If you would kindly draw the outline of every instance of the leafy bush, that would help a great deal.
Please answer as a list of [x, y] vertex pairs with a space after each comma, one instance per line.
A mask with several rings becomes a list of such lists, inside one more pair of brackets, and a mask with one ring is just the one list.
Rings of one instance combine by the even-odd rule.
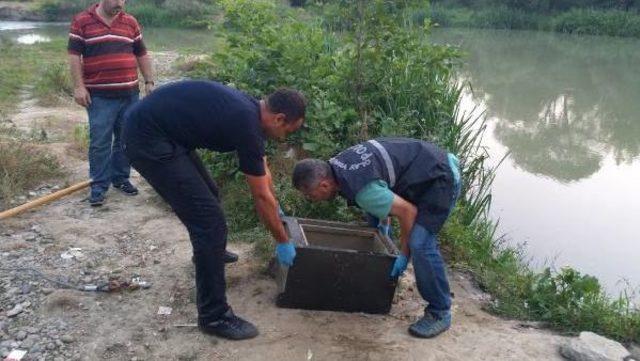
[[556, 31], [578, 34], [607, 35], [629, 37], [636, 37], [640, 36], [640, 15], [622, 11], [607, 11], [607, 12], [591, 10], [574, 9], [570, 11], [556, 16], [552, 21], [551, 28]]
[[465, 7], [445, 5], [441, 3], [437, 3], [430, 6], [431, 22], [447, 27], [465, 27], [511, 29], [523, 29], [548, 30], [567, 33], [597, 35], [605, 35], [627, 37], [640, 37], [640, 15], [636, 12], [632, 11], [580, 8], [567, 9], [561, 12], [549, 14], [527, 10], [519, 7], [497, 6], [479, 7], [473, 6]]

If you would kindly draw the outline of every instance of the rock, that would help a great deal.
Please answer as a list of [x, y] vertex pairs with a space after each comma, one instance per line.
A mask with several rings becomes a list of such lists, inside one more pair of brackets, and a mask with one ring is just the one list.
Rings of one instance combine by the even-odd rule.
[[43, 294], [48, 295], [54, 292], [54, 289], [50, 288], [42, 288], [42, 290], [41, 290]]
[[27, 333], [24, 331], [19, 331], [15, 336], [17, 340], [21, 341], [27, 338]]
[[46, 346], [46, 348], [47, 350], [52, 351], [56, 349], [56, 344], [54, 343], [48, 343]]
[[30, 335], [22, 342], [21, 347], [23, 349], [24, 349], [28, 350], [32, 348], [38, 343], [40, 339], [39, 336], [35, 335]]
[[565, 344], [560, 347], [560, 353], [566, 358], [573, 361], [621, 361], [629, 356], [629, 352], [619, 343], [591, 332], [581, 332], [578, 338], [574, 338], [570, 340]]
[[640, 345], [633, 344], [629, 347], [629, 351], [631, 355], [631, 357], [635, 360], [640, 361]]
[[38, 328], [34, 327], [28, 327], [24, 330], [30, 334], [35, 334], [39, 333], [40, 330]]
[[5, 348], [0, 348], [0, 357], [4, 358], [3, 359], [7, 357], [8, 356], [10, 352], [9, 349]]
[[20, 291], [23, 295], [26, 294], [30, 293], [32, 288], [31, 285], [27, 284], [26, 284], [21, 287]]
[[7, 317], [14, 317], [23, 312], [24, 309], [22, 305], [20, 304], [16, 304], [13, 309], [10, 310], [6, 312]]
[[64, 335], [59, 339], [63, 342], [67, 344], [72, 343], [76, 340], [75, 339], [73, 336], [69, 335]]

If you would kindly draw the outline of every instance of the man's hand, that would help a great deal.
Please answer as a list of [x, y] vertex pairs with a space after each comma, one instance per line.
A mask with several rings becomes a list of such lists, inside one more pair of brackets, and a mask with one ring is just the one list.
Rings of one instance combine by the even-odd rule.
[[403, 254], [402, 254], [397, 257], [392, 269], [390, 276], [395, 279], [402, 275], [407, 268], [408, 266], [408, 257]]
[[74, 99], [76, 103], [86, 108], [87, 107], [91, 104], [91, 98], [89, 93], [86, 88], [87, 87], [81, 86], [83, 87], [76, 87], [74, 90]]
[[278, 243], [276, 247], [276, 254], [279, 262], [284, 266], [292, 266], [296, 253], [294, 245], [290, 242]]
[[155, 83], [153, 82], [145, 82], [145, 95], [149, 95], [150, 93], [154, 91], [155, 87]]

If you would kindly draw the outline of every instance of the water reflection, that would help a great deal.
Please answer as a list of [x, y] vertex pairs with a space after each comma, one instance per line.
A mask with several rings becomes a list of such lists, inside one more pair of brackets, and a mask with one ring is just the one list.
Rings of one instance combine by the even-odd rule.
[[570, 37], [565, 35], [533, 32], [449, 30], [433, 33], [437, 41], [460, 45], [467, 54], [467, 64], [462, 74], [472, 84], [474, 96], [488, 106], [488, 116], [496, 120], [495, 137], [509, 149], [516, 164], [530, 173], [547, 176], [562, 182], [576, 181], [591, 176], [600, 169], [603, 157], [612, 153], [617, 163], [631, 163], [640, 153], [640, 102], [636, 100], [640, 92], [640, 74], [636, 69], [640, 59], [639, 40], [599, 37]]
[[50, 42], [51, 38], [50, 37], [37, 34], [25, 34], [27, 35], [22, 35], [18, 37], [17, 36], [16, 42], [20, 44], [31, 45], [41, 42]]

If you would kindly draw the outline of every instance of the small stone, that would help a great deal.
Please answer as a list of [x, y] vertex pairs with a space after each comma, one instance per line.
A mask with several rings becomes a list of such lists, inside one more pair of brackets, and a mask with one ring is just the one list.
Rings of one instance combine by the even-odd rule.
[[622, 360], [629, 356], [629, 352], [619, 343], [591, 332], [581, 332], [578, 338], [574, 338], [570, 340], [565, 344], [560, 347], [560, 353], [566, 358], [573, 361], [617, 361]]
[[30, 293], [32, 288], [31, 285], [27, 284], [26, 284], [22, 286], [20, 291], [23, 295], [26, 294]]
[[31, 346], [30, 353], [32, 354], [36, 354], [41, 352], [42, 350], [42, 346], [37, 344], [32, 347]]
[[41, 290], [43, 294], [48, 295], [54, 292], [54, 289], [50, 288], [42, 288], [42, 290]]
[[34, 197], [38, 195], [37, 193], [33, 191], [29, 191], [28, 193], [30, 197]]
[[10, 353], [9, 349], [5, 348], [0, 348], [0, 357], [4, 358], [3, 359], [7, 357]]
[[14, 317], [23, 312], [24, 309], [22, 305], [20, 304], [16, 305], [15, 305], [13, 309], [10, 310], [6, 312], [7, 317]]
[[64, 335], [59, 339], [63, 342], [69, 344], [74, 342], [75, 340], [75, 338], [73, 336], [69, 335]]
[[50, 351], [55, 350], [56, 348], [56, 347], [55, 343], [49, 343], [46, 345], [46, 349]]
[[34, 327], [28, 327], [24, 330], [30, 334], [35, 334], [39, 333], [40, 330], [38, 328]]
[[17, 287], [12, 287], [6, 291], [6, 294], [10, 296], [12, 296], [18, 294], [20, 291], [21, 290]]
[[27, 338], [27, 332], [23, 331], [19, 331], [16, 335], [16, 339], [20, 341], [21, 341]]

